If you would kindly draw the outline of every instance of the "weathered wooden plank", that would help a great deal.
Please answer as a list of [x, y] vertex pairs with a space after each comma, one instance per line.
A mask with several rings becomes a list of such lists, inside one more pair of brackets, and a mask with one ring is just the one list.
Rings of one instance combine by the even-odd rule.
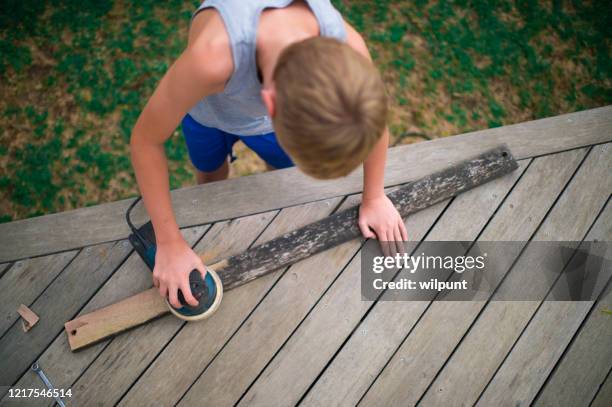
[[[189, 324], [170, 316], [161, 320], [167, 322], [163, 324], [148, 324], [143, 330], [135, 330], [113, 340], [76, 382], [73, 386], [80, 394], [72, 399], [76, 405], [84, 404], [89, 400], [95, 400], [104, 405], [115, 404], [147, 367], [152, 363], [159, 353], [173, 337], [178, 338], [177, 331], [183, 331], [192, 325], [206, 324], [204, 335], [214, 336], [220, 326], [214, 323], [210, 324], [206, 321]], [[293, 208], [293, 211], [283, 211], [270, 223], [273, 217], [267, 216], [264, 223], [261, 214], [252, 219], [235, 220], [228, 225], [220, 225], [209, 232], [196, 248], [199, 252], [212, 250], [224, 257], [244, 250], [265, 230], [261, 238], [268, 238], [287, 231], [280, 227], [289, 227], [292, 223], [308, 222], [324, 216], [334, 209], [334, 202], [317, 202], [301, 208]], [[203, 347], [204, 343], [200, 342], [196, 346], [185, 349], [191, 357], [200, 352], [207, 352]], [[227, 306], [227, 299], [224, 295], [224, 302], [213, 317]], [[168, 376], [175, 374], [165, 370], [166, 380], [171, 380]], [[106, 390], [106, 385], [115, 390], [111, 395]], [[97, 385], [104, 382], [104, 386]]]
[[[66, 335], [58, 335], [39, 357], [40, 364], [53, 383], [56, 388], [68, 389], [77, 378], [92, 362], [107, 345], [109, 341], [102, 342], [76, 353], [72, 353], [69, 348]], [[134, 294], [151, 285], [151, 273], [139, 256], [133, 252], [123, 264], [113, 274], [88, 302], [80, 312], [81, 314], [117, 301], [120, 298]], [[41, 382], [37, 375], [27, 370], [21, 377], [14, 386], [21, 388], [41, 388]], [[207, 228], [201, 226], [182, 230], [182, 234], [188, 243], [193, 244], [200, 238]], [[0, 402], [2, 404], [8, 401], [6, 395]]]
[[[594, 304], [594, 301], [554, 301], [550, 292], [547, 300], [542, 304], [481, 396], [477, 404], [482, 406], [515, 404], [519, 402], [530, 405], [549, 374]], [[598, 218], [585, 240], [590, 242], [612, 240], [612, 202], [608, 202], [607, 208]], [[597, 298], [604, 288], [612, 275], [612, 265], [607, 264], [597, 276], [591, 275], [592, 280], [584, 282], [588, 285], [593, 284], [593, 295]], [[564, 384], [570, 389], [574, 388], [577, 392], [572, 394], [575, 398], [576, 403], [569, 403], [567, 398], [560, 399], [556, 405], [586, 405], [593, 398], [594, 392], [579, 399], [580, 386], [576, 382]], [[568, 284], [562, 280], [557, 280], [552, 291], [562, 293]], [[595, 384], [601, 382], [612, 362], [612, 358], [608, 358], [603, 377], [595, 378], [590, 384], [591, 390]], [[591, 366], [582, 365], [581, 375], [588, 377]], [[603, 252], [596, 252], [595, 255], [606, 256], [605, 249], [602, 245]], [[612, 328], [608, 322], [608, 331], [612, 332]], [[607, 336], [609, 349], [611, 336]], [[597, 356], [601, 358], [607, 351], [602, 349], [604, 353]], [[577, 263], [579, 259], [574, 258], [572, 262]]]
[[[390, 186], [404, 183], [463, 160], [505, 142], [518, 160], [604, 142], [612, 140], [612, 106], [601, 108], [456, 136], [390, 149], [384, 185]], [[356, 171], [348, 177], [326, 182], [310, 179], [295, 169], [288, 169], [173, 191], [173, 204], [180, 226], [189, 226], [217, 221], [357, 192], [362, 188], [361, 171]], [[131, 203], [132, 199], [40, 217], [0, 224], [0, 261], [11, 260], [126, 238], [129, 231], [121, 215]], [[39, 230], [44, 230], [48, 239], [40, 239]]]
[[[361, 301], [360, 284], [360, 257], [357, 256], [309, 314], [243, 397], [241, 401], [242, 405], [292, 405], [298, 401], [362, 318], [371, 306], [371, 302]], [[479, 188], [461, 195], [454, 200], [439, 221], [440, 226], [454, 217], [465, 220], [464, 233], [475, 234], [519, 177], [528, 163], [522, 161], [520, 170], [507, 177], [494, 181]], [[410, 216], [406, 223], [410, 238], [417, 241], [421, 240], [444, 207], [438, 206]], [[394, 320], [390, 321], [386, 329], [378, 333], [382, 336], [386, 336], [388, 330], [395, 330]], [[351, 383], [360, 375], [360, 371], [349, 370]], [[425, 305], [421, 302], [412, 302], [407, 306], [418, 308]], [[358, 355], [359, 360], [368, 359], [368, 355]], [[401, 321], [401, 325], [410, 325], [406, 318]], [[377, 348], [371, 348], [367, 352], [377, 352]], [[360, 335], [359, 329], [355, 335]]]
[[[437, 301], [433, 303], [362, 399], [361, 404], [368, 406], [385, 405], [415, 405], [421, 396], [486, 303], [488, 295], [483, 292], [476, 295], [473, 301]], [[480, 236], [479, 241], [527, 241], [536, 230], [586, 154], [586, 150], [575, 150], [567, 152], [536, 158]], [[496, 285], [520, 253], [520, 245], [515, 245], [491, 254], [491, 258], [496, 258], [496, 268], [503, 272], [490, 282]]]
[[0, 280], [0, 291], [2, 298], [0, 302], [0, 335], [2, 335], [18, 320], [19, 316], [16, 310], [20, 304], [30, 305], [43, 291], [74, 257], [78, 251], [70, 251], [16, 262], [12, 267], [8, 269], [4, 275]]
[[[487, 384], [538, 307], [540, 301], [490, 301], [420, 401], [425, 405], [438, 405], [452, 402], [470, 404], [475, 403]], [[537, 241], [573, 241], [582, 239], [612, 192], [612, 177], [610, 177], [612, 161], [612, 150], [608, 144], [593, 148], [533, 239]], [[550, 274], [542, 264], [541, 250], [531, 250], [528, 245], [493, 297], [509, 288], [517, 292], [519, 288], [526, 298], [544, 298], [553, 281]]]
[[[29, 307], [41, 318], [36, 326], [28, 332], [23, 332], [19, 323], [13, 325], [0, 340], [0, 358], [5, 366], [0, 372], [0, 383], [14, 383], [36, 358], [61, 331], [62, 322], [76, 313], [124, 260], [131, 251], [131, 247], [126, 240], [114, 243], [107, 243], [87, 248], [81, 251], [62, 272]], [[44, 273], [39, 269], [38, 273]]]
[[[218, 311], [207, 320], [185, 326], [144, 373], [125, 396], [121, 402], [122, 405], [148, 405], [152, 404], [171, 405], [176, 403], [199, 374], [214, 357], [262, 299], [284, 272], [280, 271], [256, 280], [250, 284], [228, 292], [224, 295], [223, 304]], [[263, 243], [295, 228], [330, 214], [340, 201], [337, 197], [330, 200], [283, 209], [270, 226], [259, 238], [257, 243]], [[192, 352], [196, 347], [199, 352]]]
[[612, 398], [612, 369], [611, 369], [605, 381], [601, 386], [597, 394], [590, 405], [590, 407], [609, 407], [610, 401]]
[[[278, 269], [295, 263], [303, 259], [362, 235], [358, 226], [359, 205], [355, 206], [321, 220], [292, 231], [258, 246], [210, 265], [220, 276], [225, 292]], [[389, 193], [389, 197], [403, 217], [496, 178], [509, 173], [517, 168], [517, 163], [506, 148], [500, 147], [488, 151], [470, 160], [445, 169], [404, 185]], [[141, 296], [150, 302], [149, 307], [141, 307], [139, 298], [125, 300], [108, 308], [99, 310], [90, 315], [84, 315], [65, 324], [71, 347], [74, 350], [158, 317], [164, 313], [164, 305], [161, 299], [145, 293]], [[125, 319], [124, 315], [132, 316]]]
[[[553, 373], [550, 379], [535, 402], [535, 406], [542, 406], [563, 405], [565, 401], [567, 405], [577, 405], [586, 404], [595, 397], [600, 384], [604, 381], [612, 365], [612, 348], [609, 343], [612, 336], [612, 329], [611, 316], [602, 311], [612, 309], [612, 295], [609, 289], [604, 297], [598, 302], [576, 339]], [[612, 399], [612, 391], [608, 399], [608, 401]]]
[[[228, 290], [252, 280], [275, 269], [286, 266], [325, 250], [361, 236], [358, 224], [359, 204], [338, 213], [294, 231], [233, 257], [226, 259], [221, 266], [215, 268], [223, 282], [224, 287]], [[404, 185], [387, 195], [393, 203], [403, 219], [413, 213], [461, 193], [477, 186], [514, 171], [518, 166], [511, 154], [506, 148], [495, 148], [463, 163], [458, 164]]]

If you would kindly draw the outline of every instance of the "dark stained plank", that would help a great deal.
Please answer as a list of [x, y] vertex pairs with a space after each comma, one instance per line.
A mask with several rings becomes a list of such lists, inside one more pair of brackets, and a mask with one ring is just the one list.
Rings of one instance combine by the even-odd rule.
[[21, 303], [29, 307], [33, 302], [75, 256], [78, 251], [70, 251], [46, 256], [18, 261], [10, 267], [0, 279], [0, 295], [2, 299], [0, 302], [0, 335], [3, 335], [19, 318], [17, 309]]
[[0, 341], [0, 358], [5, 366], [0, 372], [0, 383], [14, 383], [28, 367], [34, 362], [36, 358], [61, 331], [65, 320], [72, 317], [78, 311], [124, 260], [131, 251], [131, 246], [126, 240], [114, 243], [106, 243], [86, 248], [80, 252], [62, 272], [29, 307], [41, 318], [29, 332], [23, 332], [20, 324], [13, 324]]
[[[304, 320], [247, 391], [239, 404], [244, 405], [291, 405], [297, 403], [308, 387], [315, 379], [372, 305], [372, 301], [362, 301], [360, 292], [361, 284], [360, 274], [361, 258], [357, 255]], [[522, 162], [521, 168], [509, 176], [499, 179], [458, 196], [447, 208], [438, 223], [442, 224], [453, 218], [464, 219], [463, 233], [476, 233], [525, 169], [527, 162]], [[412, 242], [411, 249], [415, 249], [416, 243], [422, 239], [434, 223], [446, 205], [439, 205], [409, 216], [405, 224]], [[351, 371], [348, 381], [352, 382], [361, 375], [361, 371]], [[358, 355], [359, 360], [365, 360], [364, 364], [368, 364], [369, 355]], [[389, 321], [388, 330], [395, 329], [394, 319]], [[379, 334], [384, 337], [388, 331], [382, 329]], [[408, 305], [418, 307], [422, 304], [416, 302]], [[375, 347], [367, 351], [377, 353]], [[401, 323], [407, 325], [408, 321], [404, 319]], [[253, 342], [260, 338], [252, 338]]]
[[[223, 282], [223, 286], [228, 290], [253, 280], [275, 269], [289, 265], [323, 251], [361, 236], [358, 224], [359, 208], [359, 200], [353, 206], [321, 220], [292, 231], [278, 238], [265, 243], [238, 255], [224, 260], [215, 268]], [[426, 176], [420, 179], [402, 186], [387, 195], [403, 218], [420, 210], [447, 199], [516, 170], [518, 166], [511, 154], [506, 148], [495, 148], [467, 161]]]
[[[538, 301], [490, 301], [422, 398], [423, 405], [445, 404], [449, 402], [471, 404], [476, 401], [541, 303]], [[574, 241], [582, 239], [612, 192], [612, 177], [610, 177], [612, 161], [612, 150], [606, 146], [597, 146], [592, 149], [567, 188], [536, 233], [533, 240], [540, 241]], [[498, 289], [504, 291], [508, 288], [521, 289], [527, 298], [543, 298], [552, 283], [551, 277], [541, 265], [542, 259], [538, 251], [530, 250], [528, 246]], [[539, 274], [532, 270], [543, 270]]]
[[[413, 180], [432, 172], [461, 161], [502, 143], [506, 143], [518, 160], [612, 140], [612, 106], [601, 108], [456, 136], [390, 149], [384, 185], [391, 186]], [[180, 226], [189, 226], [217, 221], [362, 191], [362, 171], [356, 171], [349, 176], [333, 181], [319, 181], [308, 178], [296, 169], [287, 169], [177, 190], [172, 193], [174, 207]], [[115, 202], [41, 217], [0, 224], [0, 261], [7, 261], [114, 240], [125, 239], [129, 232], [122, 215], [133, 200]], [[46, 239], [39, 239], [39, 230], [45, 230]]]
[[[475, 297], [473, 301], [437, 301], [433, 303], [410, 334], [401, 345], [395, 354], [362, 399], [361, 404], [368, 406], [385, 405], [414, 405], [418, 400], [484, 306], [489, 295], [484, 292]], [[480, 236], [479, 241], [527, 241], [536, 230], [586, 154], [586, 150], [575, 150], [567, 152], [536, 158]], [[491, 254], [496, 260], [496, 267], [501, 271], [492, 284], [497, 284], [520, 253], [520, 247], [517, 245]]]
[[[249, 284], [230, 291], [224, 294], [223, 302], [219, 310], [208, 319], [197, 323], [187, 323], [143, 374], [121, 401], [120, 405], [172, 405], [176, 403], [206, 366], [236, 331], [279, 278], [284, 274], [282, 270], [256, 280]], [[258, 239], [256, 243], [262, 243], [285, 233], [293, 229], [329, 215], [341, 201], [337, 198], [283, 209], [266, 230]]]
[[[549, 300], [542, 304], [481, 396], [477, 406], [504, 405], [520, 403], [531, 404], [549, 374], [594, 304], [594, 301], [552, 301], [553, 296], [549, 293]], [[586, 237], [585, 241], [612, 241], [612, 202], [608, 202], [607, 208], [598, 218]], [[574, 366], [575, 369], [581, 367], [581, 375], [586, 378], [591, 377], [592, 381], [585, 384], [587, 389], [602, 381], [608, 368], [612, 365], [612, 357], [605, 358], [606, 352], [612, 356], [611, 347], [609, 341], [612, 336], [603, 336], [609, 340], [606, 349], [598, 348], [589, 349], [593, 354], [607, 362], [603, 375], [600, 369], [598, 378], [591, 365]], [[585, 405], [591, 400], [594, 393], [580, 395], [584, 390], [579, 382], [565, 383], [564, 387], [570, 388], [565, 392], [573, 394], [575, 402], [570, 404], [568, 398], [558, 398], [558, 402], [548, 405]], [[612, 276], [612, 264], [610, 259], [608, 265], [603, 268], [593, 281], [593, 296], [597, 298]], [[561, 293], [567, 288], [567, 283], [561, 279], [554, 284], [553, 291]], [[602, 322], [612, 332], [610, 320]], [[604, 257], [606, 248], [601, 247], [604, 251], [596, 254]], [[573, 262], [580, 262], [575, 257]], [[600, 349], [602, 354], [596, 354]]]
[[[103, 349], [108, 345], [108, 340], [76, 353], [70, 351], [66, 335], [62, 333], [55, 337], [53, 341], [39, 356], [40, 364], [56, 388], [68, 389], [76, 379], [92, 362]], [[88, 302], [79, 313], [84, 313], [117, 301], [120, 298], [127, 296], [141, 290], [146, 287], [151, 285], [151, 273], [137, 253], [133, 252], [128, 258], [113, 274]], [[28, 370], [21, 377], [14, 386], [21, 388], [39, 388], [42, 384], [39, 377]], [[188, 243], [195, 244], [209, 226], [200, 226], [182, 230], [182, 234]], [[7, 401], [7, 395], [0, 402], [2, 404]]]
[[[192, 325], [199, 325], [208, 321], [187, 323], [172, 316], [161, 319], [168, 324], [151, 323], [114, 339], [72, 386], [80, 394], [72, 399], [76, 405], [86, 404], [88, 400], [95, 400], [104, 405], [111, 405], [117, 402], [122, 395], [150, 364], [177, 333], [179, 329]], [[289, 211], [284, 215], [282, 210], [274, 219], [273, 213], [258, 215], [233, 221], [229, 224], [221, 224], [213, 231], [205, 236], [195, 250], [201, 252], [213, 251], [223, 258], [245, 250], [264, 230], [264, 235], [271, 236], [286, 232], [286, 229], [278, 230], [287, 224], [287, 217], [296, 223], [300, 220], [313, 221], [328, 214], [335, 206], [333, 202], [316, 202], [303, 209], [301, 216]], [[201, 349], [200, 345], [185, 349], [193, 357], [195, 349]], [[216, 315], [227, 305], [227, 297], [223, 302]], [[207, 332], [219, 329], [214, 325], [208, 325]], [[113, 394], [106, 392], [106, 385], [113, 389]], [[173, 374], [165, 370], [166, 375]], [[104, 387], [98, 384], [104, 382]]]

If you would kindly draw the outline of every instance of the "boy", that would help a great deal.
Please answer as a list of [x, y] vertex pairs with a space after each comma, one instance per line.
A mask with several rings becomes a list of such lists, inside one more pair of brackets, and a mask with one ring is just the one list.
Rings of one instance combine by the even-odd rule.
[[130, 144], [132, 160], [140, 190], [155, 230], [157, 249], [153, 279], [155, 285], [174, 307], [181, 307], [176, 295], [180, 289], [187, 303], [197, 306], [197, 301], [191, 294], [187, 277], [192, 269], [198, 269], [204, 277], [206, 271], [203, 263], [181, 236], [172, 209], [169, 191], [168, 170], [163, 144], [181, 122], [191, 161], [195, 165], [198, 184], [227, 178], [233, 142], [240, 139], [271, 167], [282, 168], [295, 164], [304, 172], [312, 177], [330, 179], [346, 175], [364, 162], [364, 189], [359, 218], [360, 228], [365, 238], [377, 238], [382, 241], [405, 241], [407, 236], [402, 219], [383, 191], [383, 177], [389, 135], [385, 125], [387, 107], [384, 86], [372, 63], [363, 39], [340, 15], [328, 0], [248, 0], [206, 0], [195, 13], [190, 29], [187, 48], [167, 71], [143, 110], [133, 130]]

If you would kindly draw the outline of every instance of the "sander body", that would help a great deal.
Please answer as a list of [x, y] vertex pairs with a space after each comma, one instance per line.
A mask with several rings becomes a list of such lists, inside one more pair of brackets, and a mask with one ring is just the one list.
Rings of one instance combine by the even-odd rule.
[[[181, 319], [189, 321], [193, 321], [205, 319], [214, 313], [220, 304], [223, 294], [223, 288], [221, 280], [214, 270], [207, 268], [206, 278], [202, 278], [201, 273], [196, 269], [191, 271], [189, 277], [189, 283], [192, 294], [198, 301], [198, 306], [190, 306], [185, 300], [182, 292], [179, 289], [178, 298], [182, 306], [181, 308], [175, 308], [166, 301], [171, 312], [176, 316]], [[150, 220], [140, 227], [136, 228], [131, 221], [130, 216], [131, 211], [136, 204], [140, 199], [139, 197], [128, 209], [126, 213], [126, 220], [132, 232], [129, 237], [129, 241], [151, 271], [153, 271], [155, 265], [156, 245], [155, 233]]]

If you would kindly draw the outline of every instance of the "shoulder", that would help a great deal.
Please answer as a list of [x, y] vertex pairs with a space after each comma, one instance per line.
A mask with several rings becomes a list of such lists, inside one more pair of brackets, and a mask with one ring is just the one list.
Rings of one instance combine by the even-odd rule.
[[365, 56], [367, 59], [371, 60], [370, 54], [366, 44], [363, 38], [348, 22], [344, 21], [344, 23], [346, 34], [346, 43], [351, 47], [361, 54]]
[[217, 11], [213, 9], [206, 9], [196, 15], [192, 21], [189, 32], [188, 44], [184, 54], [194, 66], [195, 70], [210, 79], [224, 83], [230, 78], [233, 71], [233, 60], [229, 38], [222, 20]]

